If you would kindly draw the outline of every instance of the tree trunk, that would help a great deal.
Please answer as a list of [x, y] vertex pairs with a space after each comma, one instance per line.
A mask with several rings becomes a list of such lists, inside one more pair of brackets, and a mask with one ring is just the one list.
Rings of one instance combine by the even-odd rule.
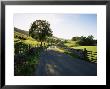
[[42, 40], [41, 42], [41, 48], [42, 46]]

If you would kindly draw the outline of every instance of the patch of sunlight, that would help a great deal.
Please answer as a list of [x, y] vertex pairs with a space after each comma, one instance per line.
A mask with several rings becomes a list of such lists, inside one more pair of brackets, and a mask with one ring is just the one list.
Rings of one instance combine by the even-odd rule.
[[35, 45], [39, 44], [39, 42], [31, 40], [24, 40], [24, 43], [29, 44]]
[[50, 64], [46, 64], [47, 69], [48, 73], [54, 74], [55, 72], [54, 68], [56, 68], [56, 65]]
[[46, 64], [46, 67], [49, 68], [55, 68], [57, 66], [53, 64]]
[[65, 51], [59, 48], [55, 47], [54, 48], [50, 48], [48, 49], [53, 50], [59, 52], [64, 53]]

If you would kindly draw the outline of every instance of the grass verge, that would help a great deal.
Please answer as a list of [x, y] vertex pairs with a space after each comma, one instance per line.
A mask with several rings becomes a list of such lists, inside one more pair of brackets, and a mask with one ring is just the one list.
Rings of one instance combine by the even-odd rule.
[[79, 56], [71, 52], [66, 50], [63, 48], [58, 47], [54, 49], [54, 51], [58, 51], [58, 52], [66, 54], [72, 56], [74, 58], [81, 58]]
[[87, 51], [90, 51], [97, 52], [97, 46], [76, 46], [78, 47], [73, 47], [71, 48], [78, 49], [82, 49], [86, 48]]
[[[18, 62], [16, 62], [16, 64], [14, 66], [14, 75], [17, 76], [29, 76], [33, 75], [36, 68], [39, 62], [39, 52], [34, 53], [36, 54], [32, 54], [26, 53], [25, 56], [21, 56], [23, 57], [19, 59], [19, 56], [18, 58]], [[16, 60], [16, 59], [15, 58], [15, 60]]]

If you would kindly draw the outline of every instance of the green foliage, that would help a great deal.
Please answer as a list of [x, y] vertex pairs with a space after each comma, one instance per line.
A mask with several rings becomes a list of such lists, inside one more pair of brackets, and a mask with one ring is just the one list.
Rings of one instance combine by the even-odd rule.
[[71, 41], [72, 39], [72, 41], [76, 41], [80, 40], [80, 37], [72, 37]]
[[40, 42], [39, 42], [31, 37], [28, 36], [18, 32], [14, 32], [14, 45], [17, 43], [21, 42], [27, 45], [30, 45], [34, 47], [34, 46], [39, 45], [40, 45]]
[[14, 38], [18, 38], [19, 39], [24, 40], [28, 39], [28, 36], [18, 32], [14, 32]]
[[73, 41], [69, 40], [65, 42], [64, 45], [68, 47], [74, 47], [79, 45], [75, 42], [77, 41]]
[[14, 74], [17, 76], [26, 76], [33, 75], [33, 71], [34, 72], [36, 67], [38, 64], [39, 60], [40, 48], [39, 49], [35, 49], [35, 51], [29, 50], [31, 49], [37, 45], [37, 46], [40, 45], [40, 42], [37, 41], [31, 37], [30, 37], [27, 35], [21, 33], [17, 31], [14, 31], [14, 55], [15, 53], [14, 57], [15, 55], [14, 60]]
[[[96, 54], [94, 53], [97, 52], [97, 46], [79, 46], [75, 47], [72, 48], [76, 49], [83, 49], [84, 52], [85, 47], [87, 51], [91, 51], [92, 53], [92, 54]], [[92, 62], [94, 61], [92, 59], [91, 61], [91, 53], [89, 56], [88, 54], [88, 60]], [[95, 59], [95, 63], [97, 61], [96, 58], [97, 60], [97, 55], [93, 55], [94, 56], [92, 58]]]
[[69, 40], [64, 40], [64, 43], [67, 43], [68, 41]]
[[52, 36], [53, 37], [48, 37], [46, 40], [46, 41], [48, 44], [49, 45], [56, 45], [60, 43], [61, 42], [60, 39], [56, 38]]
[[77, 44], [84, 46], [91, 46], [96, 45], [96, 40], [93, 39], [95, 38], [91, 35], [87, 37], [81, 36], [80, 38], [77, 42]]
[[82, 49], [86, 48], [87, 51], [90, 51], [97, 52], [97, 46], [78, 46], [76, 47], [72, 47], [75, 49]]
[[44, 20], [37, 20], [33, 22], [30, 29], [29, 30], [29, 35], [35, 39], [38, 39], [36, 40], [41, 41], [41, 46], [42, 44], [42, 42], [46, 40], [47, 37], [51, 37], [52, 35], [52, 30], [50, 28], [50, 23], [49, 25], [48, 21]]
[[40, 49], [38, 52], [37, 50], [34, 54], [30, 54], [26, 53], [23, 55], [25, 55], [24, 57], [22, 54], [20, 59], [18, 55], [17, 58], [13, 59], [16, 61], [17, 60], [22, 62], [18, 62], [16, 63], [15, 61], [14, 70], [15, 76], [26, 76], [33, 75], [34, 72], [39, 62], [39, 55]]
[[21, 53], [27, 52], [25, 51], [28, 51], [28, 45], [22, 42], [16, 42], [14, 45], [15, 52], [13, 53], [18, 54], [20, 50]]

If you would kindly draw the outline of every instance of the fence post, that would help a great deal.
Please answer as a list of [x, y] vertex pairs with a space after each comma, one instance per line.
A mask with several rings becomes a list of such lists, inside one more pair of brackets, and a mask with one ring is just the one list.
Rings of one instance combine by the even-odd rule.
[[91, 52], [91, 61], [93, 58], [93, 52]]
[[87, 51], [85, 47], [84, 49], [84, 59], [88, 60], [87, 59]]

